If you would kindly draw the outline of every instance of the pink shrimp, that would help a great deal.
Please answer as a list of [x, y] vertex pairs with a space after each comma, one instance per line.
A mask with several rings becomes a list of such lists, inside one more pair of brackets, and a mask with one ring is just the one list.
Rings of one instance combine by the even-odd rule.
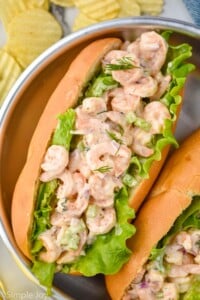
[[142, 34], [139, 41], [139, 53], [142, 65], [150, 72], [150, 74], [154, 75], [158, 72], [159, 72], [163, 65], [165, 61], [168, 49], [167, 43], [166, 42], [162, 36], [153, 31], [151, 31]]
[[164, 128], [165, 122], [166, 119], [170, 119], [171, 118], [170, 113], [167, 107], [162, 103], [158, 101], [154, 101], [152, 102], [151, 102], [145, 106], [143, 114], [143, 118], [149, 123], [151, 124], [150, 131], [149, 131], [151, 134], [155, 134], [162, 133]]
[[[115, 226], [116, 222], [116, 213], [114, 208], [101, 208], [95, 205], [91, 205], [94, 207], [89, 206], [87, 211], [86, 212], [86, 222], [88, 229], [89, 227], [90, 235], [94, 235], [103, 234], [108, 232]], [[92, 208], [92, 212], [91, 214], [91, 210]]]
[[113, 206], [114, 202], [114, 191], [116, 188], [120, 188], [122, 186], [121, 182], [117, 178], [107, 174], [102, 178], [98, 177], [100, 176], [94, 175], [90, 176], [89, 181], [89, 183], [88, 181], [90, 187], [91, 195], [94, 199], [94, 203], [98, 205], [99, 207], [103, 207], [104, 208]]
[[47, 182], [53, 179], [57, 178], [57, 176], [63, 172], [65, 168], [68, 164], [69, 158], [69, 154], [67, 150], [62, 146], [58, 145], [53, 145], [48, 148], [46, 153], [44, 159], [43, 163], [41, 164], [41, 168], [44, 172], [40, 175], [40, 180], [44, 182]]
[[134, 95], [138, 97], [142, 97], [143, 98], [153, 96], [157, 91], [158, 86], [157, 82], [153, 77], [149, 76], [141, 76], [138, 80], [130, 84], [125, 86], [125, 93], [128, 94]]
[[152, 134], [141, 129], [142, 128], [135, 127], [133, 130], [133, 141], [132, 148], [135, 153], [143, 157], [148, 157], [152, 155], [154, 151], [154, 150], [148, 147], [147, 144], [151, 141], [152, 137]]
[[137, 111], [140, 106], [141, 100], [139, 96], [131, 94], [126, 91], [126, 89], [120, 88], [115, 88], [117, 89], [113, 89], [109, 94], [109, 97], [111, 97], [111, 105], [113, 110], [118, 112], [127, 113], [130, 111]]

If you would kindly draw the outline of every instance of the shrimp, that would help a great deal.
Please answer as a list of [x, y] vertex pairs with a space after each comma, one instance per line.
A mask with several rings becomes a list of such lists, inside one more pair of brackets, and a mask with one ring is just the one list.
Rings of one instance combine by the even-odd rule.
[[135, 95], [129, 94], [122, 88], [115, 88], [109, 93], [109, 97], [111, 97], [111, 105], [113, 110], [118, 112], [127, 113], [131, 111], [137, 111], [140, 105], [140, 103], [141, 101], [139, 96]]
[[140, 52], [139, 54], [140, 48], [139, 49], [140, 41], [141, 40], [137, 39], [133, 42], [128, 44], [126, 50], [128, 51], [126, 52], [133, 53], [138, 57], [139, 57]]
[[155, 79], [157, 80], [158, 86], [156, 93], [152, 96], [150, 98], [151, 101], [158, 100], [160, 99], [167, 89], [169, 85], [171, 78], [171, 76], [169, 75], [163, 76], [161, 72], [160, 71], [157, 75], [156, 73]]
[[115, 188], [119, 188], [122, 186], [121, 181], [116, 178], [112, 176], [108, 175], [106, 175], [102, 178], [96, 175], [91, 175], [88, 182], [90, 187], [91, 195], [94, 199], [94, 203], [100, 207], [104, 208], [113, 206], [114, 202], [114, 192]]
[[79, 191], [83, 189], [86, 182], [86, 178], [79, 172], [76, 172], [72, 174], [73, 181], [74, 183], [72, 193], [73, 195], [78, 193]]
[[158, 87], [158, 83], [157, 82], [153, 77], [149, 76], [141, 76], [138, 80], [130, 84], [126, 85], [124, 89], [126, 94], [130, 94], [136, 96], [144, 98], [153, 96], [157, 91]]
[[95, 208], [93, 209], [92, 207], [92, 214], [91, 211], [91, 206], [90, 204], [86, 212], [86, 222], [88, 229], [89, 227], [90, 235], [93, 235], [104, 234], [108, 232], [115, 226], [116, 222], [116, 216], [115, 209], [113, 208], [101, 208], [95, 205], [91, 205]]
[[200, 265], [194, 264], [186, 264], [188, 265], [184, 265], [178, 266], [176, 265], [172, 265], [168, 273], [168, 276], [173, 278], [180, 277], [184, 277], [190, 274], [200, 275]]
[[93, 171], [97, 171], [101, 168], [106, 166], [108, 174], [109, 173], [111, 173], [118, 177], [119, 176], [128, 168], [130, 161], [131, 155], [131, 151], [127, 146], [118, 144], [118, 143], [113, 140], [114, 141], [102, 143], [93, 146], [86, 154], [86, 159], [88, 164]]
[[[108, 119], [109, 119], [118, 126], [116, 126], [116, 130], [114, 130], [114, 132], [118, 139], [121, 140], [123, 145], [129, 146], [132, 144], [133, 140], [132, 132], [133, 128], [131, 125], [132, 124], [128, 124], [125, 117], [125, 114], [117, 111], [109, 111], [107, 114]], [[120, 133], [119, 131], [120, 129]], [[113, 130], [112, 131], [113, 133]]]
[[66, 170], [56, 178], [60, 179], [62, 182], [62, 184], [58, 187], [57, 192], [57, 197], [58, 199], [62, 199], [67, 197], [71, 195], [72, 193], [74, 184], [71, 172], [68, 170]]
[[95, 131], [96, 128], [98, 128], [103, 125], [103, 123], [106, 117], [103, 113], [98, 114], [100, 115], [92, 116], [84, 112], [83, 111], [79, 106], [76, 110], [76, 121], [75, 126], [76, 130], [81, 131], [82, 134], [87, 134], [92, 132]]
[[139, 45], [139, 53], [142, 66], [143, 66], [153, 75], [160, 71], [160, 70], [164, 64], [166, 57], [168, 49], [168, 46], [166, 42], [162, 36], [153, 31], [149, 32], [147, 32], [142, 34], [140, 38]]
[[46, 262], [50, 263], [54, 262], [58, 258], [62, 251], [56, 240], [56, 237], [58, 229], [57, 227], [52, 227], [51, 229], [47, 230], [39, 235], [38, 239], [40, 240], [45, 248], [45, 251], [42, 251], [39, 256], [41, 260]]
[[182, 248], [181, 246], [176, 244], [171, 244], [173, 245], [167, 245], [165, 251], [165, 260], [169, 263], [171, 264], [182, 265], [183, 261], [183, 253]]
[[88, 134], [83, 137], [83, 140], [89, 149], [91, 147], [95, 144], [97, 144], [103, 142], [107, 142], [109, 141], [109, 137], [107, 133], [110, 129], [110, 125], [108, 123], [104, 122], [102, 125], [97, 128], [94, 129], [94, 132], [92, 132]]
[[158, 101], [153, 101], [146, 105], [144, 109], [143, 116], [144, 119], [151, 124], [151, 127], [149, 131], [151, 134], [155, 134], [162, 133], [164, 128], [165, 122], [166, 119], [170, 119], [171, 118], [170, 113], [168, 109], [165, 105]]
[[71, 218], [71, 216], [67, 213], [69, 212], [65, 211], [66, 207], [66, 201], [63, 206], [63, 207], [60, 208], [62, 209], [57, 209], [56, 207], [56, 209], [51, 216], [50, 221], [51, 225], [61, 227], [65, 226], [69, 224], [70, 224]]
[[195, 263], [196, 263], [200, 265], [200, 254], [199, 254], [197, 255], [196, 255], [194, 259]]
[[123, 50], [112, 50], [108, 52], [104, 57], [102, 62], [105, 67], [106, 65], [111, 63], [113, 64], [117, 63], [118, 60], [122, 58], [127, 56], [127, 51]]
[[87, 233], [88, 232], [84, 231], [82, 232], [81, 232], [79, 236], [80, 236], [80, 240], [79, 245], [77, 250], [72, 250], [64, 251], [57, 260], [57, 263], [60, 264], [72, 263], [73, 262], [80, 256], [83, 248], [87, 240]]
[[121, 175], [127, 170], [129, 166], [132, 153], [132, 152], [128, 147], [124, 145], [120, 145], [120, 147], [117, 153], [114, 158], [114, 173], [116, 177], [120, 176]]
[[177, 235], [175, 240], [177, 241], [175, 242], [179, 243], [177, 244], [183, 247], [186, 251], [190, 251], [192, 248], [192, 242], [190, 234], [189, 234], [186, 232], [183, 231]]
[[138, 288], [137, 290], [138, 298], [136, 299], [141, 300], [153, 300], [155, 299], [154, 296], [149, 287], [140, 287], [142, 288]]
[[163, 295], [162, 299], [165, 300], [178, 300], [179, 298], [178, 292], [175, 284], [173, 283], [164, 283], [163, 290], [162, 288]]
[[184, 293], [188, 291], [190, 287], [192, 279], [191, 276], [188, 276], [184, 277], [180, 277], [179, 279], [179, 277], [171, 279], [171, 282], [175, 283], [176, 286], [179, 293]]
[[162, 273], [156, 270], [150, 269], [152, 270], [149, 270], [145, 276], [145, 283], [146, 281], [148, 285], [154, 293], [158, 292], [161, 288], [162, 289], [164, 282], [164, 277]]
[[68, 167], [70, 171], [71, 172], [73, 173], [77, 171], [81, 173], [85, 178], [89, 178], [89, 177], [91, 173], [90, 169], [85, 160], [81, 152], [77, 149], [76, 149], [70, 153], [69, 161], [69, 165]]
[[44, 159], [43, 163], [41, 165], [41, 169], [46, 172], [43, 172], [40, 177], [40, 181], [47, 182], [55, 178], [64, 171], [65, 167], [68, 165], [69, 159], [69, 153], [63, 146], [57, 145], [53, 145], [48, 148], [46, 153]]
[[89, 98], [85, 98], [82, 103], [82, 108], [83, 112], [93, 115], [99, 114], [100, 116], [103, 112], [107, 111], [107, 105], [105, 99], [98, 97], [87, 97]]
[[143, 157], [148, 157], [152, 155], [154, 151], [154, 150], [148, 147], [147, 148], [147, 144], [151, 141], [152, 137], [152, 134], [141, 129], [142, 128], [135, 127], [133, 130], [133, 141], [132, 148], [135, 153]]
[[134, 67], [131, 69], [126, 70], [112, 71], [112, 77], [124, 87], [131, 85], [138, 81], [143, 75], [143, 71], [142, 68], [138, 67]]
[[85, 224], [82, 219], [72, 218], [69, 226], [65, 227], [62, 227], [58, 236], [57, 239], [62, 248], [62, 253], [58, 259], [57, 258], [57, 263], [60, 264], [73, 262], [81, 253], [82, 250], [87, 240], [87, 232]]
[[109, 156], [113, 156], [116, 154], [119, 147], [119, 144], [114, 141], [109, 141], [111, 142], [105, 142], [94, 145], [86, 154], [86, 160], [88, 165], [92, 171], [94, 171], [106, 165], [108, 168], [109, 173], [111, 169], [111, 171], [112, 171], [114, 167], [114, 163], [113, 161], [108, 159], [106, 160], [102, 160], [103, 156], [105, 156], [107, 153]]
[[112, 71], [112, 77], [123, 86], [125, 86], [132, 83], [136, 81], [142, 76], [143, 72], [142, 68], [140, 68], [140, 62], [137, 56], [133, 53], [128, 53], [127, 51], [117, 50], [111, 50], [105, 57], [103, 63], [104, 65], [109, 64], [120, 64], [119, 60], [125, 58], [131, 59], [130, 60], [133, 65], [133, 68], [126, 70], [116, 70]]
[[69, 216], [76, 217], [80, 217], [86, 209], [88, 205], [89, 201], [90, 195], [89, 185], [86, 183], [83, 188], [83, 189], [79, 191], [78, 195], [76, 200], [68, 200], [66, 203], [66, 207], [67, 213]]
[[123, 129], [128, 126], [128, 125], [125, 118], [125, 114], [123, 112], [115, 111], [110, 111], [106, 113], [107, 118], [111, 120], [112, 122], [118, 124], [116, 125], [120, 125]]
[[200, 254], [200, 245], [199, 247], [200, 243], [199, 245], [200, 241], [200, 230], [192, 230], [194, 231], [190, 231], [190, 233], [192, 244], [192, 250], [191, 248], [192, 252], [191, 250], [192, 253], [198, 255], [196, 254]]

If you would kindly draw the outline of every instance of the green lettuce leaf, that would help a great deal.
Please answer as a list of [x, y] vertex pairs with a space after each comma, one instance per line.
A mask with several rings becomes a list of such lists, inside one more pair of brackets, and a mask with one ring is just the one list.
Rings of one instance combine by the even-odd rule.
[[74, 109], [68, 109], [68, 111], [58, 116], [58, 122], [57, 127], [54, 133], [52, 140], [52, 145], [59, 145], [63, 146], [68, 150], [70, 149], [70, 145], [72, 137], [71, 131], [74, 127], [75, 121], [75, 113]]
[[[139, 162], [140, 160], [141, 165], [139, 174], [141, 178], [149, 178], [149, 170], [151, 166], [154, 161], [159, 161], [162, 156], [162, 150], [168, 145], [173, 145], [178, 148], [178, 144], [174, 136], [173, 131], [173, 125], [177, 118], [176, 114], [179, 106], [182, 100], [182, 98], [179, 94], [184, 85], [188, 73], [195, 69], [194, 65], [185, 62], [192, 54], [191, 50], [191, 46], [187, 44], [184, 44], [176, 46], [170, 46], [169, 44], [169, 49], [167, 57], [166, 67], [166, 73], [171, 74], [172, 80], [168, 89], [160, 101], [166, 105], [169, 109], [171, 114], [171, 120], [165, 120], [165, 127], [162, 135], [158, 135], [156, 136], [152, 146], [154, 150], [154, 154], [147, 158], [142, 158], [138, 157]], [[166, 37], [171, 33], [167, 32]]]
[[56, 264], [54, 263], [47, 263], [39, 261], [34, 261], [34, 263], [32, 269], [33, 274], [37, 277], [41, 285], [47, 287], [47, 294], [49, 297], [52, 293], [51, 292], [52, 283], [54, 276], [56, 268]]
[[33, 227], [31, 235], [31, 241], [32, 245], [31, 249], [31, 253], [34, 254], [41, 250], [42, 246], [41, 242], [37, 239], [38, 235], [51, 227], [50, 222], [50, 214], [52, 210], [51, 204], [52, 204], [53, 199], [55, 199], [55, 191], [57, 187], [57, 180], [53, 180], [47, 183], [42, 183], [40, 184], [37, 198], [36, 209], [34, 213], [34, 218]]
[[71, 266], [71, 269], [77, 271], [86, 276], [93, 276], [100, 273], [105, 274], [113, 274], [119, 271], [123, 264], [128, 261], [131, 254], [131, 251], [127, 248], [126, 244], [126, 240], [132, 236], [135, 232], [135, 228], [130, 222], [134, 217], [134, 211], [129, 207], [128, 202], [128, 193], [126, 188], [122, 188], [117, 194], [115, 198], [115, 204], [117, 219], [117, 223], [114, 229], [113, 229], [107, 234], [98, 235], [96, 239], [92, 245], [86, 249], [86, 255], [80, 257], [78, 261]]
[[195, 276], [193, 281], [192, 284], [192, 285], [185, 295], [184, 294], [181, 298], [181, 300], [200, 300], [200, 276]]
[[[63, 266], [62, 272], [68, 272], [71, 270], [75, 270], [86, 276], [92, 276], [99, 273], [106, 274], [111, 274], [116, 273], [129, 258], [132, 252], [126, 247], [126, 240], [132, 236], [135, 232], [135, 227], [128, 222], [134, 218], [134, 212], [128, 205], [128, 193], [125, 187], [115, 196], [115, 205], [117, 217], [117, 223], [115, 228], [108, 233], [97, 236], [93, 244], [89, 246], [85, 249], [86, 255], [81, 257], [73, 264]], [[169, 107], [173, 119], [166, 121], [165, 128], [163, 135], [156, 136], [153, 146], [155, 151], [153, 155], [147, 159], [136, 157], [132, 158], [132, 169], [136, 169], [141, 177], [148, 177], [149, 169], [153, 161], [161, 159], [161, 152], [164, 147], [169, 144], [173, 144], [177, 147], [177, 143], [173, 136], [172, 131], [173, 122], [176, 120], [176, 114], [177, 108], [182, 98], [178, 95], [184, 83], [187, 73], [193, 69], [193, 65], [185, 63], [185, 59], [191, 56], [191, 46], [184, 44], [176, 47], [170, 47], [167, 58], [167, 62], [163, 69], [167, 73], [171, 74], [172, 78], [170, 86], [161, 100]], [[34, 217], [35, 218], [33, 230], [33, 245], [35, 261], [33, 268], [33, 272], [39, 279], [41, 283], [49, 288], [52, 284], [54, 270], [56, 265], [52, 264], [43, 263], [37, 260], [38, 253], [41, 249], [42, 245], [37, 239], [38, 234], [45, 228], [49, 228], [50, 205], [54, 199], [50, 190], [54, 188], [47, 186], [54, 183], [45, 183], [43, 187], [42, 184], [39, 189], [37, 202], [36, 206], [37, 210]], [[69, 151], [72, 137], [71, 130], [73, 129], [75, 121], [75, 111], [70, 108], [67, 112], [58, 117], [58, 125], [53, 135], [51, 143], [65, 146]], [[99, 97], [107, 90], [120, 86], [109, 74], [104, 74], [101, 72], [89, 85], [84, 95], [81, 95], [81, 99], [85, 96], [92, 96]], [[40, 218], [41, 215], [47, 218], [45, 220]], [[165, 34], [166, 39], [169, 34]], [[45, 202], [45, 205], [40, 205]]]
[[[37, 197], [36, 202], [36, 208], [34, 214], [33, 228], [31, 233], [32, 249], [32, 253], [36, 253], [39, 249], [40, 242], [36, 240], [39, 234], [49, 228], [50, 228], [50, 213], [52, 209], [52, 202], [55, 198], [55, 191], [58, 185], [57, 180], [53, 180], [46, 183], [40, 183], [38, 189]], [[69, 109], [68, 111], [62, 114], [58, 118], [58, 124], [53, 135], [51, 144], [62, 145], [68, 150], [70, 149], [70, 144], [72, 137], [71, 131], [74, 127], [75, 121], [75, 112], [73, 109]]]
[[98, 77], [97, 76], [89, 86], [85, 94], [88, 97], [101, 97], [103, 93], [111, 89], [115, 88], [119, 86], [119, 83], [115, 81], [111, 75], [106, 75], [108, 74], [101, 73]]

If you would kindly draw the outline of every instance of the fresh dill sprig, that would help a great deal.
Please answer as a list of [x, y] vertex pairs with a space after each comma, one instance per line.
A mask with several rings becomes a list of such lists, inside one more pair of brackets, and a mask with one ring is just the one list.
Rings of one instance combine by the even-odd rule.
[[130, 57], [125, 56], [121, 58], [116, 60], [116, 63], [107, 64], [105, 67], [105, 73], [108, 73], [112, 71], [119, 70], [126, 70], [134, 68], [141, 68], [139, 67], [134, 65], [133, 63], [133, 59]]
[[103, 173], [109, 172], [112, 168], [112, 167], [107, 166], [103, 166], [99, 168], [98, 168], [92, 171], [97, 171]]
[[113, 132], [106, 130], [106, 132], [110, 138], [120, 144], [120, 145], [124, 143], [123, 142], [122, 139], [118, 138], [116, 134]]

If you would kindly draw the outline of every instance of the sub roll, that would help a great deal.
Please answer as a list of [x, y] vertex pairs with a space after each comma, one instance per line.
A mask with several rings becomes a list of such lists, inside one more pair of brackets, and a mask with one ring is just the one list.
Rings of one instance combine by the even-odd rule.
[[21, 250], [33, 263], [32, 269], [42, 284], [51, 287], [54, 272], [78, 273], [87, 276], [92, 276], [99, 273], [108, 274], [116, 273], [129, 258], [131, 251], [127, 248], [126, 240], [134, 234], [135, 228], [130, 222], [153, 183], [166, 157], [170, 144], [177, 145], [173, 132], [181, 102], [179, 93], [183, 86], [188, 72], [193, 69], [193, 65], [185, 63], [185, 59], [191, 56], [191, 47], [185, 44], [171, 47], [167, 41], [168, 33], [159, 34], [153, 31], [144, 33], [137, 40], [123, 42], [117, 38], [107, 38], [95, 41], [83, 49], [71, 64], [67, 72], [48, 101], [32, 137], [28, 151], [26, 163], [16, 183], [12, 204], [12, 225], [17, 244]]
[[132, 255], [129, 261], [117, 274], [106, 277], [106, 282], [107, 288], [113, 300], [144, 300], [165, 299], [176, 300], [180, 299], [189, 300], [195, 300], [199, 299], [200, 289], [200, 187], [200, 161], [199, 157], [200, 141], [200, 128], [182, 143], [179, 149], [175, 151], [165, 165], [163, 170], [160, 176], [137, 216], [135, 223], [137, 230], [136, 234], [129, 241], [129, 246], [132, 251]]

